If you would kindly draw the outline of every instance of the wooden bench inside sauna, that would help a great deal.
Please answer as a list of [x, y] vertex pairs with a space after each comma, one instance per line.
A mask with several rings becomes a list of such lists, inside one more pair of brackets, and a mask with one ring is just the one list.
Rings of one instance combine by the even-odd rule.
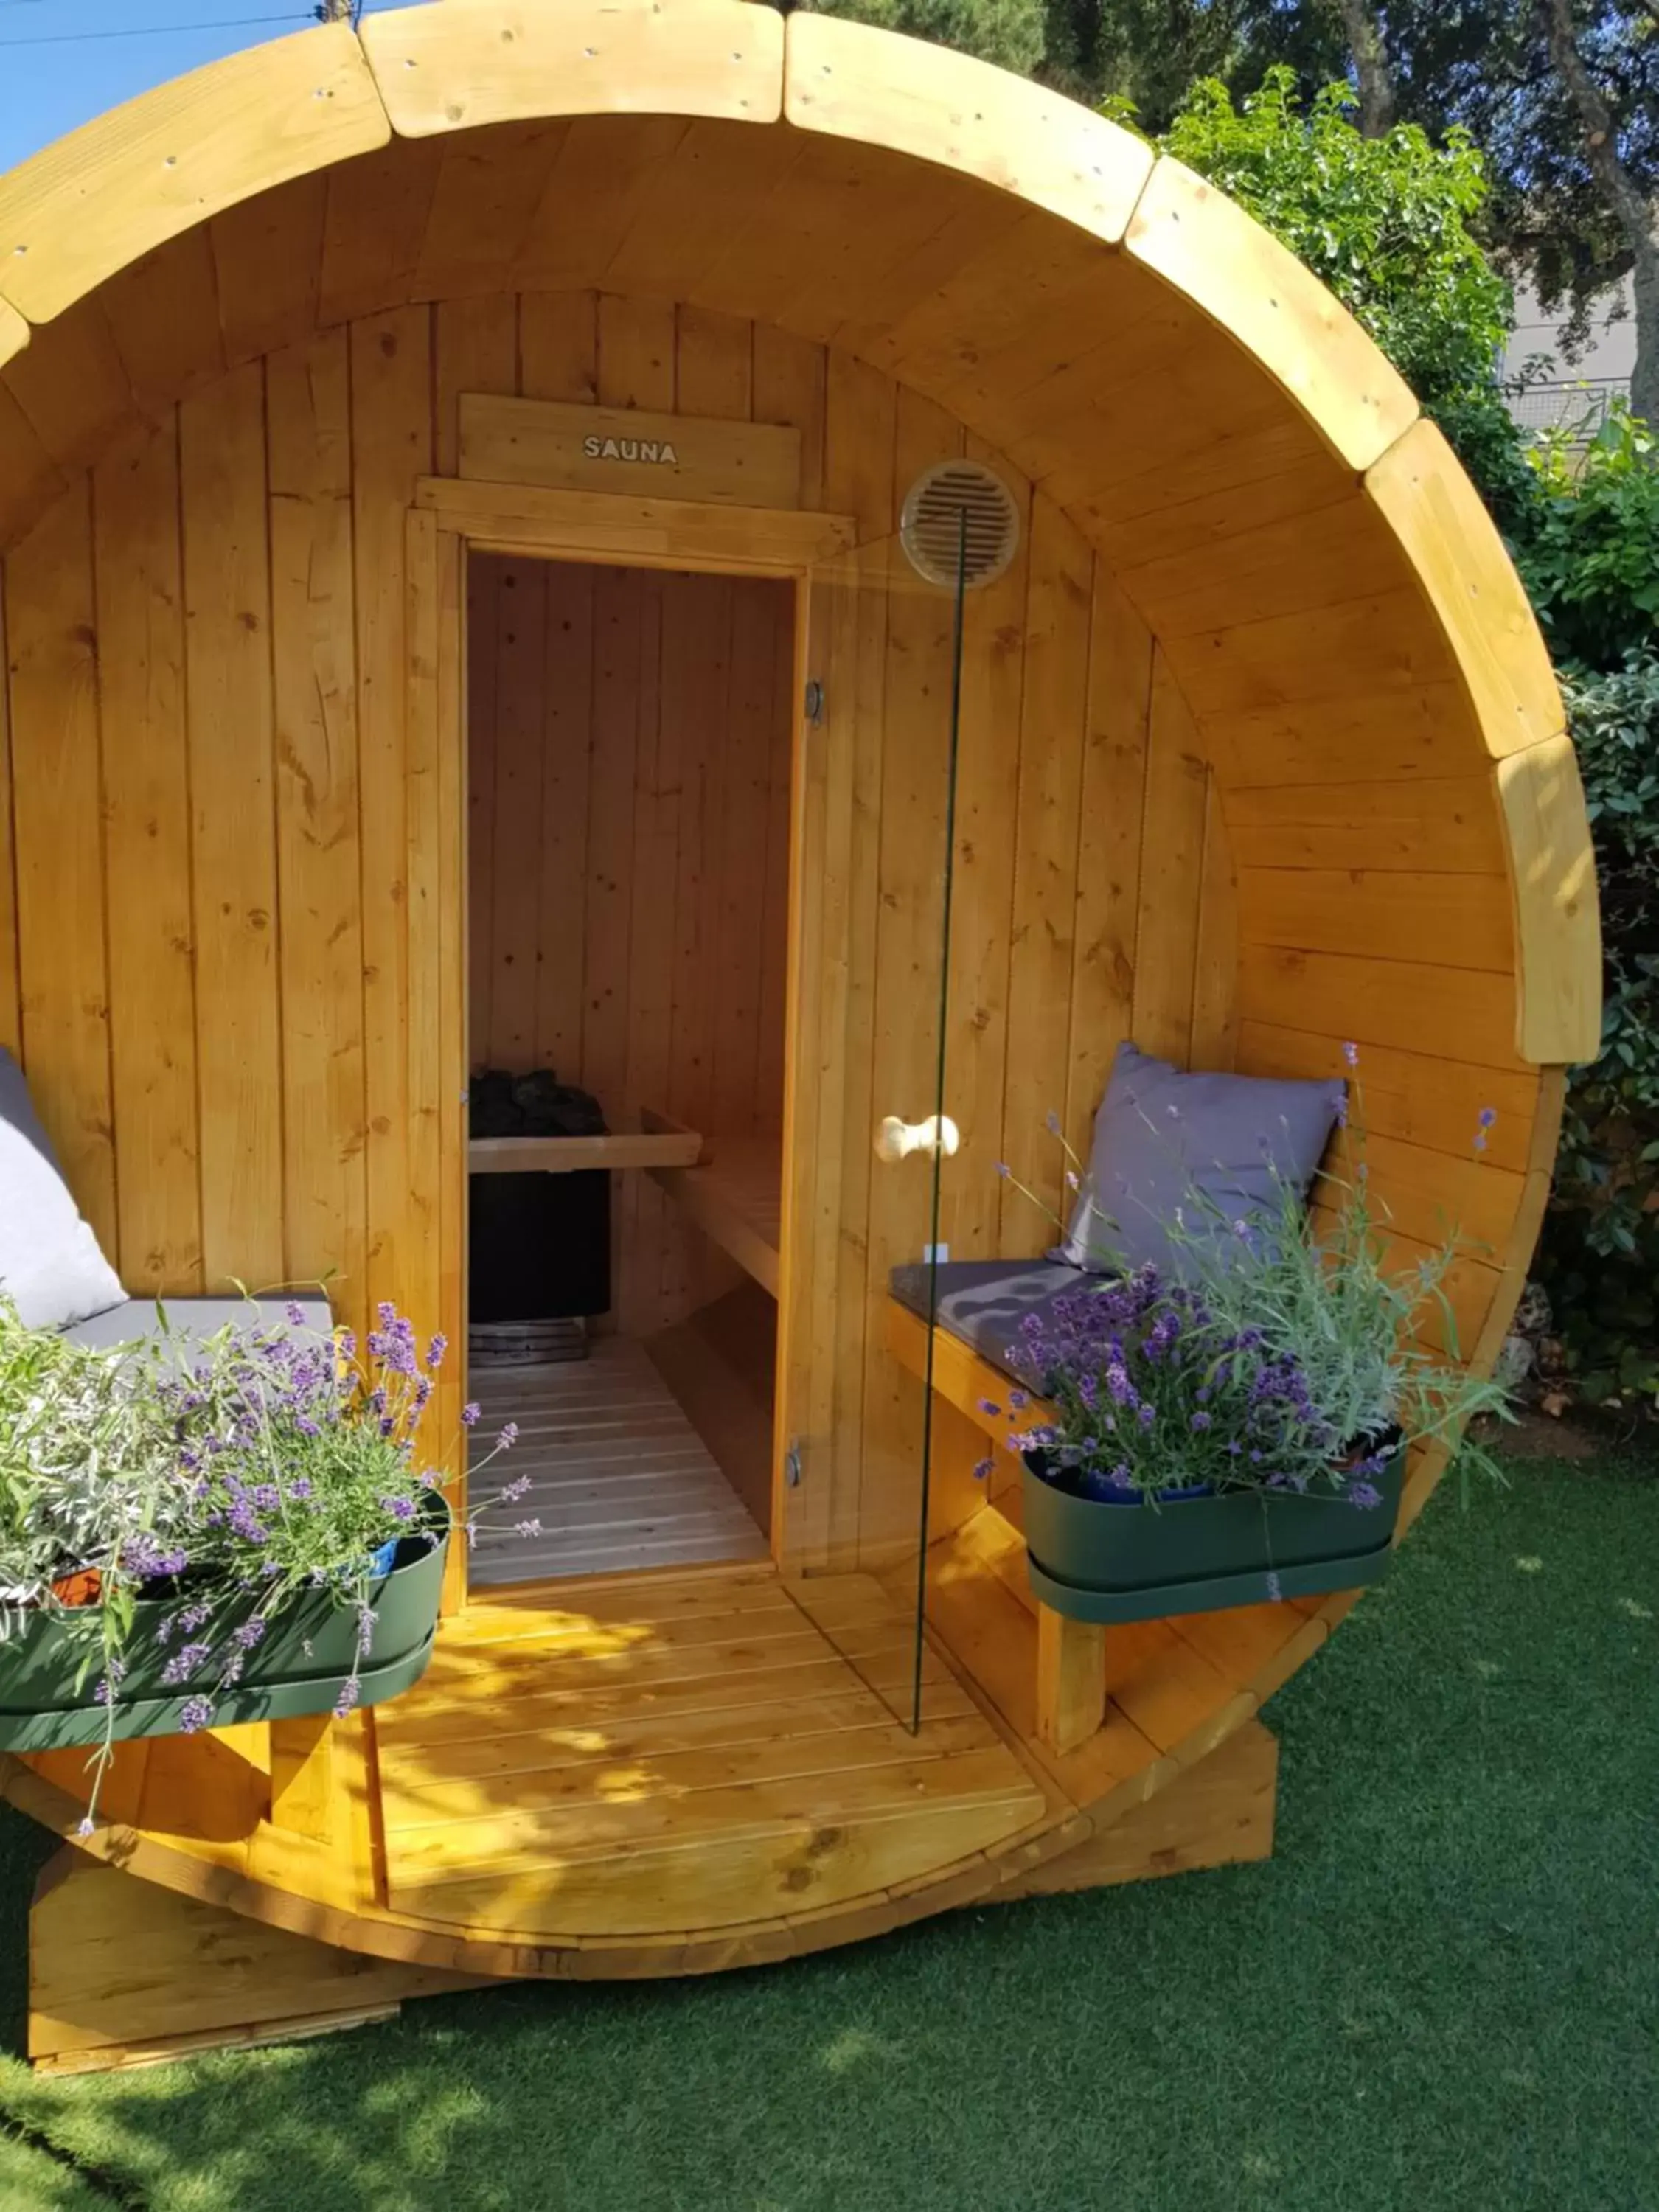
[[[975, 1481], [995, 1394], [975, 1352], [889, 1295], [896, 1266], [1036, 1255], [1047, 1235], [995, 1170], [1060, 1198], [1051, 1112], [1080, 1149], [1121, 1042], [1186, 1066], [1300, 1079], [1340, 1074], [1346, 1038], [1365, 1054], [1374, 1180], [1404, 1265], [1455, 1214], [1479, 1243], [1448, 1285], [1469, 1358], [1490, 1363], [1512, 1314], [1546, 1201], [1566, 1066], [1595, 1049], [1599, 948], [1587, 827], [1559, 694], [1498, 537], [1439, 434], [1346, 312], [1238, 209], [1134, 137], [1026, 82], [866, 27], [729, 1], [447, 0], [279, 40], [147, 95], [0, 179], [0, 1018], [85, 1215], [132, 1295], [327, 1279], [337, 1317], [359, 1327], [380, 1297], [466, 1342], [472, 1171], [540, 1186], [572, 1170], [608, 1176], [610, 1306], [586, 1319], [586, 1359], [476, 1370], [470, 1391], [522, 1427], [544, 1535], [456, 1559], [430, 1671], [375, 1711], [123, 1746], [94, 1832], [48, 1870], [33, 1912], [33, 2054], [59, 2066], [372, 2014], [459, 1978], [665, 1974], [786, 1958], [954, 1906], [1267, 1853], [1275, 1753], [1258, 1711], [1340, 1621], [1351, 1594], [1093, 1629], [1036, 1603], [1008, 1494]], [[557, 1161], [473, 1146], [465, 1093], [480, 1068], [551, 1072], [597, 1099], [609, 1133]], [[9, 1801], [74, 1839], [87, 1791], [79, 1753], [0, 1759]], [[194, 1963], [231, 1923], [243, 1971], [204, 1983]], [[1412, 1467], [1402, 1528], [1442, 1471], [1431, 1453]], [[445, 1376], [441, 1426], [458, 1439], [465, 1382]]]

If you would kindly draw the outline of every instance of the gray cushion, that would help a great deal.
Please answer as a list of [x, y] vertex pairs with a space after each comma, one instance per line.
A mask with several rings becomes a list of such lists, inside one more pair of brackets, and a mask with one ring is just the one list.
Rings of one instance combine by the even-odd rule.
[[1023, 1324], [1032, 1314], [1045, 1314], [1054, 1300], [1088, 1280], [1086, 1274], [1073, 1267], [1042, 1258], [1024, 1261], [994, 1260], [944, 1262], [934, 1271], [923, 1262], [896, 1267], [890, 1279], [893, 1297], [926, 1321], [929, 1315], [930, 1279], [937, 1276], [936, 1322], [1001, 1370], [1036, 1389], [1042, 1383], [1023, 1358]]
[[64, 1181], [29, 1096], [21, 1071], [9, 1054], [0, 1049], [0, 1289], [14, 1301], [21, 1319], [30, 1326], [62, 1327], [119, 1304], [126, 1294]]
[[326, 1298], [313, 1294], [291, 1300], [285, 1296], [256, 1298], [169, 1298], [158, 1302], [152, 1298], [130, 1300], [70, 1327], [65, 1333], [71, 1342], [94, 1349], [109, 1349], [168, 1334], [185, 1358], [228, 1324], [261, 1329], [285, 1323], [289, 1303], [304, 1308], [304, 1322], [295, 1326], [325, 1335], [331, 1327], [331, 1312]]
[[1120, 1273], [1150, 1261], [1178, 1278], [1184, 1271], [1182, 1253], [1166, 1233], [1179, 1207], [1188, 1228], [1200, 1234], [1206, 1222], [1276, 1215], [1280, 1208], [1276, 1181], [1306, 1194], [1342, 1106], [1346, 1087], [1340, 1080], [1294, 1081], [1181, 1070], [1121, 1044], [1097, 1118], [1089, 1164], [1067, 1234], [1053, 1257], [1093, 1272]]

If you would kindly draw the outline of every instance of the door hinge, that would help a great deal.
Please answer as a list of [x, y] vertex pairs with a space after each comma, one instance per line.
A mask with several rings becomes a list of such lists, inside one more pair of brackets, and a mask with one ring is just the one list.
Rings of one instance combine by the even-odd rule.
[[784, 1461], [784, 1476], [786, 1486], [789, 1488], [799, 1487], [803, 1479], [803, 1464], [801, 1446], [799, 1439], [792, 1439], [786, 1451]]
[[823, 683], [817, 679], [809, 679], [805, 689], [804, 707], [807, 721], [815, 726], [821, 725], [824, 716], [825, 696]]

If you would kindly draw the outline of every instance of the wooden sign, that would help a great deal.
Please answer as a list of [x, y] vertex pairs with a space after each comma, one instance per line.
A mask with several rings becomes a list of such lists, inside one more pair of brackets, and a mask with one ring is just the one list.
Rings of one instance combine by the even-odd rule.
[[799, 505], [800, 433], [793, 428], [476, 394], [459, 397], [459, 474], [473, 480], [774, 508], [796, 508]]

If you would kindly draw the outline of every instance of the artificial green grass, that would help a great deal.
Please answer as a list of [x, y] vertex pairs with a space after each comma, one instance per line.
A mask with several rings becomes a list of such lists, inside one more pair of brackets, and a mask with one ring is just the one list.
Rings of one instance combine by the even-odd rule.
[[[0, 2106], [28, 2135], [0, 2148], [3, 2212], [1653, 2212], [1659, 2188], [1659, 1470], [1631, 1461], [1516, 1466], [1510, 1490], [1461, 1504], [1443, 1488], [1384, 1583], [1267, 1713], [1284, 1745], [1278, 1853], [1265, 1864], [945, 1917], [872, 1945], [780, 1967], [684, 1984], [517, 1989], [412, 2004], [397, 2025], [283, 2050], [210, 2057], [141, 2073], [51, 2083], [0, 2057]], [[0, 2034], [20, 2032], [24, 1904], [46, 1844], [9, 1817], [0, 1826]]]

